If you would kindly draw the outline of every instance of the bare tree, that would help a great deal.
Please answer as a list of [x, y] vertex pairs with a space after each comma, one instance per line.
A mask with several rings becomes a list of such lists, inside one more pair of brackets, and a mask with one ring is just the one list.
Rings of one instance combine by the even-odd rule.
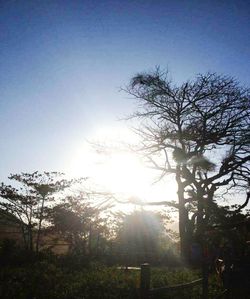
[[[226, 192], [248, 187], [250, 170], [250, 104], [249, 89], [241, 87], [235, 79], [211, 73], [199, 75], [192, 81], [188, 81], [178, 86], [174, 85], [169, 79], [168, 74], [157, 69], [154, 73], [144, 73], [136, 75], [125, 89], [127, 93], [137, 99], [139, 103], [138, 111], [130, 117], [140, 119], [140, 124], [136, 130], [141, 138], [140, 150], [151, 164], [152, 167], [161, 171], [161, 177], [167, 174], [174, 174], [178, 187], [178, 202], [167, 201], [163, 204], [177, 207], [179, 212], [179, 225], [181, 254], [184, 258], [188, 252], [190, 220], [196, 227], [197, 237], [202, 242], [206, 225], [209, 218], [209, 204], [213, 202], [220, 189]], [[242, 206], [245, 207], [249, 199], [249, 194]], [[192, 212], [193, 217], [189, 218], [189, 208]]]

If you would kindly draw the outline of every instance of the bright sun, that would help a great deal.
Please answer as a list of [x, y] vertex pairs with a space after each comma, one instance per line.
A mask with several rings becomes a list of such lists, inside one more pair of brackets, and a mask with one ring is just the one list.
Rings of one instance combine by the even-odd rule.
[[[117, 150], [110, 153], [105, 153], [99, 154], [94, 151], [90, 144], [85, 142], [77, 148], [71, 157], [70, 162], [68, 167], [70, 175], [91, 177], [95, 183], [114, 193], [121, 194], [126, 197], [130, 197], [133, 196], [148, 201], [171, 200], [176, 200], [176, 188], [172, 177], [166, 177], [164, 180], [154, 184], [154, 182], [159, 174], [146, 167], [140, 158], [136, 155], [130, 152], [121, 151]], [[133, 138], [127, 131], [116, 131], [112, 130], [105, 130], [105, 134], [101, 134], [107, 141], [107, 134], [109, 138], [116, 142], [119, 142], [118, 138], [121, 136], [127, 140]], [[100, 133], [98, 138], [100, 141]]]
[[101, 171], [98, 174], [100, 180], [114, 192], [123, 193], [130, 195], [145, 196], [146, 189], [150, 186], [152, 182], [150, 178], [150, 172], [145, 167], [139, 159], [139, 158], [132, 154], [126, 153], [114, 153], [106, 159], [103, 163]]

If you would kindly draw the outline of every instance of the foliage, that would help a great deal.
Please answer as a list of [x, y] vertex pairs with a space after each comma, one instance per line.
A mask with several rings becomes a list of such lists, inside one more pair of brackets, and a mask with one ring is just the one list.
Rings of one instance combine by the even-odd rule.
[[223, 247], [228, 246], [233, 250], [234, 254], [234, 258], [241, 259], [244, 251], [246, 247], [247, 242], [249, 238], [249, 213], [242, 213], [233, 211], [227, 206], [219, 206], [215, 203], [209, 206], [211, 216], [208, 222], [207, 230], [204, 235], [204, 239], [206, 240], [206, 245], [209, 250], [214, 258], [216, 258], [216, 252], [218, 255], [218, 250]]
[[[51, 203], [55, 201], [55, 195], [69, 187], [76, 181], [74, 180], [67, 180], [62, 178], [63, 174], [56, 172], [48, 172], [40, 173], [37, 171], [33, 173], [23, 173], [10, 175], [9, 179], [14, 181], [13, 185], [5, 185], [3, 182], [0, 187], [0, 198], [1, 196], [0, 206], [2, 210], [11, 215], [17, 220], [22, 230], [24, 244], [29, 250], [33, 250], [34, 240], [34, 233], [36, 233], [36, 238], [35, 242], [37, 253], [39, 249], [41, 231], [46, 215], [46, 209]], [[13, 187], [17, 184], [21, 184], [21, 187]]]
[[124, 254], [124, 263], [133, 265], [137, 264], [138, 265], [146, 261], [151, 263], [155, 263], [159, 262], [162, 258], [164, 252], [168, 246], [172, 245], [172, 241], [166, 233], [164, 226], [164, 220], [166, 221], [162, 215], [158, 213], [150, 211], [140, 210], [142, 211], [136, 211], [131, 214], [123, 216], [122, 222], [117, 233], [117, 240], [119, 249], [119, 252]]
[[34, 298], [40, 299], [47, 298], [54, 299], [61, 298], [59, 299], [101, 298], [133, 298], [136, 294], [136, 284], [134, 275], [128, 277], [122, 272], [114, 268], [109, 268], [99, 265], [92, 265], [91, 268], [86, 269], [76, 272], [69, 271], [68, 273], [55, 265], [43, 261], [35, 264], [31, 267], [25, 268], [16, 268], [12, 269], [8, 268], [2, 269], [0, 273], [3, 284], [1, 290], [1, 298], [6, 299], [15, 298], [19, 299]]
[[[2, 299], [23, 299], [30, 298], [43, 299], [47, 298], [54, 299], [102, 299], [116, 299], [118, 298], [123, 299], [128, 298], [135, 299], [139, 298], [140, 271], [130, 271], [120, 270], [115, 267], [106, 267], [100, 264], [92, 263], [89, 267], [80, 269], [78, 271], [59, 266], [58, 263], [52, 263], [45, 260], [41, 260], [29, 265], [16, 267], [2, 267], [0, 270], [0, 279], [2, 283], [0, 287], [0, 295]], [[200, 277], [200, 271], [180, 268], [151, 268], [151, 287], [154, 288], [179, 284], [192, 281]], [[216, 277], [212, 274], [210, 281], [209, 298], [213, 298], [220, 293], [222, 289]], [[192, 293], [192, 298], [200, 298], [200, 286], [192, 291], [184, 291], [181, 298], [190, 298]], [[174, 291], [171, 295], [173, 299], [180, 298]]]
[[52, 226], [51, 227], [52, 231], [58, 232], [61, 236], [69, 242], [70, 246], [70, 253], [83, 254], [91, 256], [100, 253], [98, 251], [105, 252], [109, 231], [106, 222], [105, 214], [102, 214], [102, 209], [94, 206], [92, 201], [88, 198], [87, 194], [80, 192], [78, 195], [74, 194], [65, 198], [64, 202], [55, 206], [49, 210], [49, 219]]

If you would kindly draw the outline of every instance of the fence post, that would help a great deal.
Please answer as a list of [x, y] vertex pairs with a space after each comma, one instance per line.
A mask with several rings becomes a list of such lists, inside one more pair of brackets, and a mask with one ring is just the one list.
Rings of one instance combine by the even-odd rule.
[[140, 293], [141, 299], [149, 299], [150, 283], [150, 265], [147, 263], [145, 263], [141, 265], [140, 289]]

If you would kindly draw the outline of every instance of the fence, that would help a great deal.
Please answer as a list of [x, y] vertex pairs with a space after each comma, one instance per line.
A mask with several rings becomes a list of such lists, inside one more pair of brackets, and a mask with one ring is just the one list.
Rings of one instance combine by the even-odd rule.
[[[141, 267], [141, 274], [140, 293], [141, 299], [148, 299], [157, 296], [159, 299], [158, 295], [159, 296], [166, 298], [172, 298], [174, 297], [170, 294], [174, 292], [172, 291], [178, 292], [178, 297], [176, 298], [180, 298], [180, 293], [181, 293], [185, 290], [190, 290], [196, 286], [202, 285], [203, 279], [198, 279], [188, 283], [175, 285], [173, 286], [169, 286], [158, 288], [154, 288], [150, 289], [150, 268], [149, 264], [142, 264]], [[190, 298], [194, 298], [190, 292]]]

